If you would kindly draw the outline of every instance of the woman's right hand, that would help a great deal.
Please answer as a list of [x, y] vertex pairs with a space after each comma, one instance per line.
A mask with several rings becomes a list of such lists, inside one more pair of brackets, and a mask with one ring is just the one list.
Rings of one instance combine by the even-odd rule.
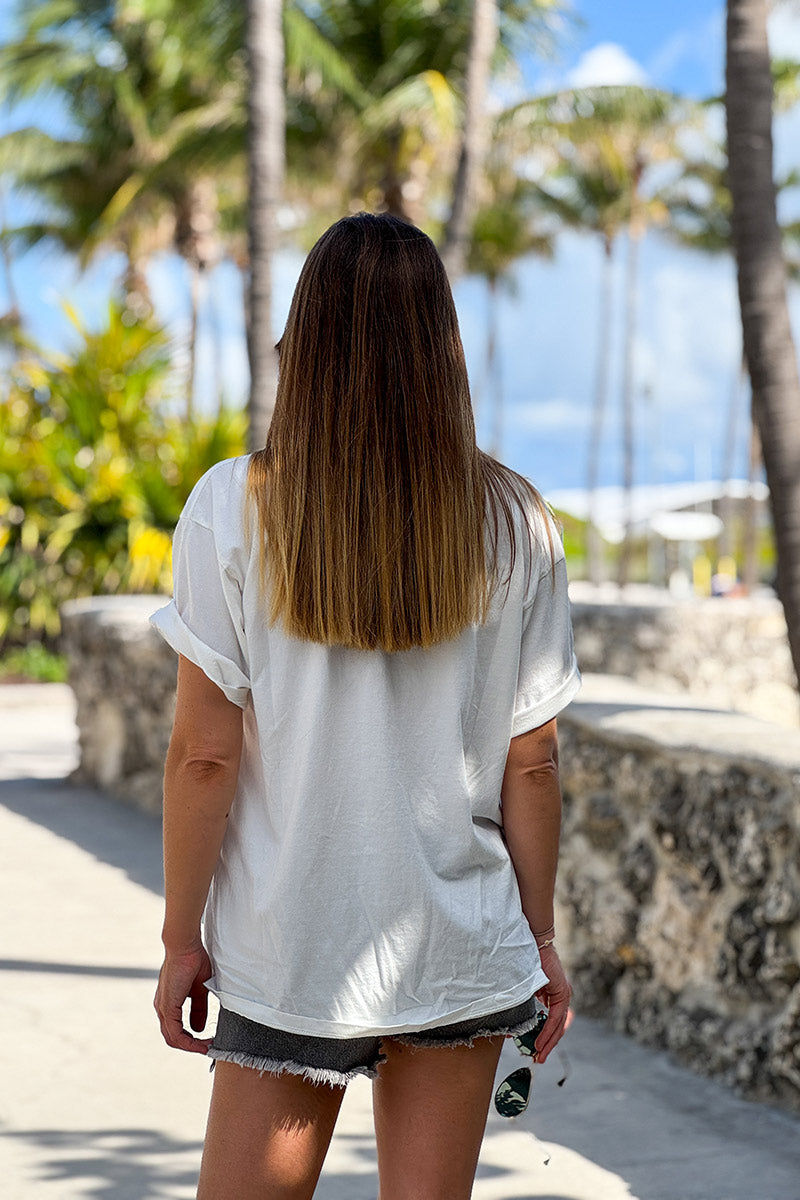
[[185, 999], [191, 999], [190, 1026], [195, 1033], [201, 1032], [206, 1024], [208, 1004], [208, 992], [204, 985], [214, 972], [208, 954], [198, 938], [198, 944], [181, 953], [166, 953], [160, 972], [154, 1003], [164, 1039], [170, 1046], [184, 1051], [207, 1054], [212, 1038], [202, 1039], [193, 1037], [183, 1026], [182, 1010]]
[[540, 956], [543, 969], [547, 975], [549, 982], [536, 993], [537, 998], [548, 1007], [548, 1017], [542, 1031], [536, 1040], [536, 1062], [543, 1063], [555, 1047], [572, 1021], [573, 1014], [569, 1008], [572, 990], [557, 953], [552, 945], [540, 949]]

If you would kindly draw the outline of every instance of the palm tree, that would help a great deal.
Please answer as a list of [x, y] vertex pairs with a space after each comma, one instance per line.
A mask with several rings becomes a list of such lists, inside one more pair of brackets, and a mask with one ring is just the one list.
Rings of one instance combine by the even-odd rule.
[[170, 8], [170, 42], [164, 47], [162, 5], [146, 4], [137, 12], [108, 5], [81, 6], [74, 1], [46, 0], [26, 7], [22, 35], [2, 49], [0, 68], [6, 95], [11, 101], [46, 88], [55, 89], [66, 105], [75, 136], [57, 140], [38, 128], [20, 129], [0, 139], [0, 162], [10, 170], [17, 185], [46, 202], [46, 216], [6, 235], [26, 245], [48, 238], [73, 251], [85, 265], [98, 250], [110, 247], [122, 250], [127, 260], [124, 287], [130, 306], [140, 313], [150, 304], [143, 264], [155, 250], [173, 247], [186, 263], [190, 274], [191, 309], [186, 413], [192, 408], [197, 311], [202, 278], [223, 254], [219, 209], [227, 202], [231, 166], [237, 152], [226, 133], [242, 90], [243, 64], [235, 52], [235, 26], [218, 20], [219, 7], [210, 0], [175, 0]]
[[766, 26], [767, 10], [765, 0], [728, 0], [726, 30], [726, 111], [729, 178], [732, 201], [732, 231], [736, 261], [744, 346], [751, 380], [753, 411], [760, 438], [770, 495], [778, 558], [777, 590], [785, 612], [795, 670], [800, 682], [800, 380], [789, 318], [786, 289], [786, 270], [776, 210], [772, 139], [773, 88]]
[[[619, 558], [618, 581], [622, 587], [628, 579], [632, 549], [634, 458], [635, 337], [638, 308], [639, 246], [649, 226], [666, 222], [668, 211], [652, 179], [654, 166], [681, 159], [680, 135], [695, 115], [695, 106], [669, 92], [635, 86], [604, 86], [566, 91], [517, 104], [504, 115], [505, 121], [518, 127], [527, 121], [533, 144], [557, 156], [556, 172], [587, 174], [589, 179], [607, 181], [603, 186], [610, 192], [615, 222], [624, 223], [628, 251], [626, 275], [622, 396], [623, 483], [625, 494], [625, 535]], [[596, 395], [594, 426], [602, 423], [602, 403]]]
[[471, 36], [464, 91], [464, 109], [460, 148], [450, 213], [444, 232], [442, 257], [452, 282], [463, 272], [467, 251], [469, 230], [479, 203], [478, 186], [486, 149], [487, 115], [485, 111], [491, 63], [497, 40], [497, 0], [473, 0]]
[[501, 457], [503, 398], [502, 381], [497, 358], [497, 316], [499, 292], [503, 285], [512, 295], [517, 287], [513, 271], [517, 262], [528, 254], [535, 254], [551, 257], [553, 249], [552, 237], [538, 227], [535, 191], [511, 170], [489, 176], [493, 194], [491, 200], [479, 210], [474, 221], [465, 265], [468, 273], [484, 277], [487, 285], [487, 335], [484, 379], [492, 398], [492, 428], [489, 453], [496, 457]]
[[[495, 38], [486, 19], [486, 0], [480, 0], [481, 22], [473, 24], [474, 0], [406, 0], [401, 5], [392, 0], [316, 0], [287, 9], [286, 32], [288, 99], [287, 136], [288, 194], [304, 212], [310, 238], [345, 208], [383, 209], [440, 232], [439, 210], [448, 208], [454, 200], [453, 177], [458, 155], [459, 112], [466, 93], [472, 33], [475, 29], [471, 113], [481, 110], [477, 98], [487, 60], [493, 69], [510, 68], [516, 47], [539, 49], [556, 23], [556, 7], [551, 0], [496, 0], [499, 22], [494, 53], [486, 47]], [[472, 124], [461, 121], [462, 129], [469, 129], [472, 147]], [[314, 197], [314, 213], [307, 202], [310, 192]]]
[[613, 299], [613, 257], [618, 238], [625, 226], [628, 209], [625, 180], [611, 170], [583, 165], [576, 160], [561, 163], [538, 188], [541, 203], [567, 227], [590, 232], [598, 237], [602, 248], [602, 262], [597, 310], [598, 326], [594, 375], [592, 415], [586, 462], [586, 481], [588, 518], [586, 532], [587, 575], [592, 584], [601, 583], [603, 575], [601, 538], [596, 518], [599, 471], [609, 384], [611, 319]]
[[256, 450], [263, 446], [274, 407], [277, 381], [277, 362], [272, 333], [272, 262], [277, 243], [277, 212], [282, 193], [285, 159], [284, 60], [281, 0], [248, 0], [247, 39], [250, 77], [249, 100], [249, 259], [250, 275], [247, 332], [251, 380], [249, 406], [249, 449]]
[[[708, 139], [701, 156], [693, 156], [684, 163], [680, 177], [662, 194], [671, 214], [667, 233], [680, 244], [713, 255], [732, 253], [731, 202], [725, 147]], [[742, 346], [738, 355], [729, 400], [725, 439], [723, 477], [727, 482], [733, 478], [737, 440], [737, 427], [742, 392], [748, 381], [747, 360]], [[744, 560], [743, 577], [747, 590], [751, 590], [758, 580], [758, 571], [754, 556], [757, 550], [757, 507], [750, 496], [745, 506]], [[792, 81], [796, 78], [796, 64], [773, 64], [776, 107], [790, 107]], [[788, 222], [781, 226], [787, 269], [792, 278], [800, 277], [800, 256], [797, 243], [798, 222]], [[733, 554], [732, 505], [729, 494], [723, 494], [720, 503], [723, 530], [720, 536], [720, 554]], [[757, 469], [761, 443], [753, 428], [751, 411], [748, 461], [748, 474], [752, 483]], [[788, 192], [798, 186], [798, 172], [793, 170], [776, 181], [776, 194]], [[722, 104], [724, 99], [716, 99], [706, 102], [710, 105]]]

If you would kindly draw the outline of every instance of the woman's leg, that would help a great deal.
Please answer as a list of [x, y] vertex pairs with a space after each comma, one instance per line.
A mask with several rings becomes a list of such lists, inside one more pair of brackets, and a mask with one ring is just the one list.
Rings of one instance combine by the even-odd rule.
[[504, 1037], [477, 1037], [472, 1046], [412, 1047], [384, 1038], [381, 1048], [388, 1060], [378, 1066], [378, 1076], [373, 1082], [373, 1101], [381, 1200], [469, 1200], [493, 1090], [494, 1079]]
[[197, 1195], [198, 1200], [307, 1200], [312, 1196], [325, 1158], [346, 1087], [311, 1083], [300, 1075], [264, 1073], [226, 1061], [217, 1061]]

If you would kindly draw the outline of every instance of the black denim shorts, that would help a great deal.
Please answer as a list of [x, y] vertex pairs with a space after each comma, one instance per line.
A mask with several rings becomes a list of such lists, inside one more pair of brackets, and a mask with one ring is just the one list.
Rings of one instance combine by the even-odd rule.
[[387, 1059], [381, 1052], [381, 1040], [392, 1040], [415, 1047], [444, 1047], [454, 1045], [472, 1045], [476, 1037], [522, 1034], [533, 1027], [541, 1006], [533, 995], [528, 1000], [503, 1011], [459, 1022], [406, 1033], [340, 1039], [297, 1034], [263, 1025], [225, 1009], [220, 1009], [217, 1026], [208, 1057], [278, 1074], [286, 1072], [301, 1075], [315, 1083], [343, 1086], [360, 1073], [374, 1079], [379, 1064]]

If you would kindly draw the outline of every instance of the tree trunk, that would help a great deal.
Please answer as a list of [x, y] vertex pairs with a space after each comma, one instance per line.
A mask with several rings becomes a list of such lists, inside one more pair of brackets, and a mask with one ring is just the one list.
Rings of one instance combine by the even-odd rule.
[[638, 296], [638, 262], [641, 233], [631, 220], [628, 231], [628, 246], [626, 292], [625, 339], [624, 367], [622, 393], [623, 447], [624, 533], [618, 564], [618, 584], [622, 588], [628, 583], [633, 549], [633, 497], [634, 475], [634, 407], [635, 365], [634, 361]]
[[201, 291], [201, 272], [196, 262], [192, 261], [187, 263], [190, 274], [190, 324], [188, 344], [188, 357], [185, 402], [185, 415], [187, 422], [192, 420], [194, 413], [194, 402], [197, 348], [198, 320]]
[[407, 211], [403, 189], [404, 179], [400, 167], [402, 144], [402, 129], [398, 127], [391, 130], [386, 134], [384, 168], [380, 185], [382, 197], [382, 210], [391, 215], [407, 221], [410, 219]]
[[744, 343], [752, 389], [753, 416], [759, 432], [770, 497], [778, 561], [777, 588], [785, 613], [795, 671], [800, 681], [800, 382], [787, 305], [785, 261], [776, 213], [772, 137], [772, 78], [766, 26], [767, 0], [728, 0], [726, 38], [726, 113], [730, 187], [733, 205], [732, 225]]
[[487, 377], [488, 391], [491, 401], [491, 420], [490, 455], [500, 460], [502, 448], [503, 391], [502, 383], [501, 362], [497, 355], [498, 311], [498, 280], [490, 276], [488, 280], [489, 298], [489, 317], [487, 333]]
[[123, 302], [139, 321], [149, 320], [153, 313], [153, 306], [143, 258], [136, 255], [130, 243], [125, 246], [126, 262], [122, 283]]
[[491, 64], [498, 38], [497, 0], [473, 0], [470, 44], [465, 83], [462, 137], [454, 185], [451, 210], [444, 233], [442, 257], [452, 283], [463, 273], [471, 230], [478, 203], [478, 182], [486, 151], [487, 132], [485, 111]]
[[587, 524], [586, 531], [587, 575], [592, 584], [602, 583], [602, 545], [596, 517], [597, 497], [602, 436], [607, 402], [610, 353], [610, 343], [613, 266], [613, 240], [606, 237], [603, 241], [603, 260], [598, 321], [598, 339], [595, 372], [594, 398], [590, 440], [587, 458]]
[[13, 276], [11, 257], [8, 242], [5, 235], [7, 230], [5, 202], [5, 190], [0, 188], [0, 224], [2, 228], [0, 232], [0, 253], [2, 257], [8, 300], [8, 311], [1, 319], [7, 328], [18, 329], [21, 324], [21, 312]]
[[744, 504], [743, 537], [743, 573], [742, 578], [745, 591], [749, 594], [756, 589], [760, 581], [759, 550], [759, 506], [755, 494], [755, 487], [761, 464], [761, 449], [757, 427], [751, 419], [748, 460], [748, 493]]
[[277, 383], [277, 357], [274, 347], [272, 324], [272, 263], [277, 244], [277, 211], [282, 192], [285, 168], [285, 140], [284, 59], [281, 0], [247, 0], [247, 40], [249, 75], [248, 110], [248, 164], [249, 190], [248, 213], [250, 272], [247, 336], [251, 380], [248, 410], [249, 420], [248, 442], [250, 452], [263, 447], [274, 408]]
[[209, 318], [212, 367], [212, 377], [216, 414], [220, 414], [225, 403], [225, 388], [222, 371], [223, 355], [223, 334], [217, 300], [218, 282], [216, 287], [212, 279], [208, 292], [206, 306]]
[[747, 364], [742, 347], [740, 364], [732, 382], [726, 426], [723, 472], [723, 488], [720, 499], [720, 516], [723, 526], [719, 539], [719, 555], [724, 556], [731, 556], [735, 554], [734, 524], [734, 506], [731, 491], [731, 486], [735, 473], [739, 410], [743, 386], [747, 381]]

